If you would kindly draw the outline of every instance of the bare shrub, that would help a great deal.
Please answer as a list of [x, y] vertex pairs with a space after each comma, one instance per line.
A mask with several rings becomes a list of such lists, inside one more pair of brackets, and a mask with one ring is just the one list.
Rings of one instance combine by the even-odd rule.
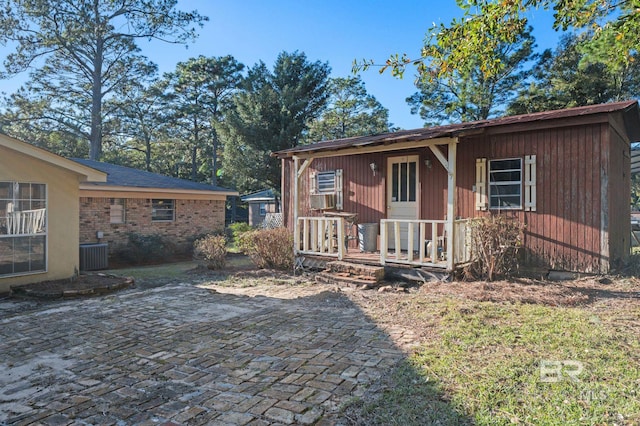
[[266, 229], [246, 232], [240, 235], [236, 245], [245, 253], [249, 255], [254, 263], [261, 268], [270, 268], [284, 270], [292, 270], [294, 261], [293, 246], [293, 237], [290, 231], [285, 228], [276, 228], [274, 229]]
[[208, 235], [195, 241], [193, 254], [195, 259], [204, 263], [208, 269], [216, 270], [224, 268], [226, 264], [226, 238], [222, 235]]
[[522, 247], [524, 226], [516, 217], [509, 217], [499, 214], [495, 214], [476, 219], [471, 222], [471, 237], [472, 261], [467, 272], [474, 276], [491, 281], [495, 278], [508, 276], [518, 269], [519, 265], [518, 251]]

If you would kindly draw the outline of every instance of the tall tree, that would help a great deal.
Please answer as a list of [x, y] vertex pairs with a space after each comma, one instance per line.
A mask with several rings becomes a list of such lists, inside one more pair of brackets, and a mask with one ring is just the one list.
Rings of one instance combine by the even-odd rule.
[[[640, 17], [636, 0], [471, 0], [458, 0], [464, 14], [462, 18], [452, 20], [450, 24], [435, 25], [428, 32], [420, 58], [410, 58], [405, 55], [392, 55], [381, 67], [381, 71], [391, 69], [392, 75], [401, 76], [409, 65], [415, 65], [421, 78], [428, 78], [433, 75], [445, 76], [456, 70], [464, 70], [471, 64], [481, 63], [480, 69], [487, 78], [501, 73], [506, 65], [493, 54], [502, 43], [511, 43], [528, 25], [527, 13], [535, 8], [554, 9], [554, 29], [586, 29], [592, 35], [584, 45], [587, 61], [604, 63], [609, 68], [625, 67], [630, 63], [640, 44]], [[354, 63], [354, 71], [374, 65], [372, 60]]]
[[119, 133], [116, 138], [115, 149], [111, 149], [105, 152], [104, 156], [109, 158], [110, 162], [123, 163], [113, 156], [127, 156], [127, 163], [132, 166], [142, 168], [148, 171], [153, 171], [154, 148], [163, 137], [166, 124], [166, 105], [163, 87], [156, 79], [148, 81], [130, 81], [124, 91], [113, 99], [111, 103], [115, 104], [113, 108], [116, 112], [115, 116], [118, 126]]
[[[66, 157], [86, 157], [88, 153], [88, 145], [85, 138], [80, 137], [74, 132], [63, 126], [50, 126], [45, 123], [45, 112], [48, 108], [50, 100], [45, 98], [30, 100], [23, 98], [20, 94], [23, 88], [10, 99], [5, 99], [3, 103], [15, 102], [14, 107], [6, 110], [0, 116], [0, 132], [10, 135], [19, 139], [29, 141], [35, 145]], [[40, 121], [34, 118], [40, 116]]]
[[7, 73], [14, 74], [41, 63], [41, 67], [32, 72], [24, 95], [32, 99], [42, 96], [56, 98], [49, 103], [53, 111], [47, 118], [58, 122], [79, 137], [88, 136], [91, 159], [100, 159], [104, 132], [104, 102], [119, 86], [139, 77], [146, 68], [146, 59], [140, 55], [136, 39], [155, 39], [184, 44], [195, 37], [195, 26], [207, 19], [196, 12], [181, 12], [176, 9], [177, 0], [0, 0], [0, 42], [17, 44], [16, 51], [8, 56], [4, 63]]
[[364, 82], [358, 77], [331, 79], [328, 88], [329, 97], [328, 106], [320, 118], [311, 123], [307, 139], [311, 142], [322, 140], [335, 139], [361, 135], [370, 135], [389, 131], [388, 112], [373, 96], [367, 93]]
[[[241, 72], [245, 66], [238, 62], [231, 56], [215, 58], [200, 56], [177, 64], [175, 72], [165, 74], [168, 119], [176, 128], [176, 135], [186, 146], [191, 165], [191, 180], [199, 180], [198, 173], [202, 167], [206, 170], [211, 170], [211, 176], [214, 184], [216, 184], [218, 144], [218, 138], [215, 127], [215, 123], [221, 121], [224, 110], [228, 108], [231, 96], [238, 86], [242, 78]], [[204, 155], [212, 159], [210, 163], [203, 160]]]
[[516, 94], [518, 88], [527, 77], [529, 71], [524, 69], [524, 64], [533, 58], [533, 52], [535, 41], [528, 28], [510, 43], [503, 43], [492, 53], [493, 57], [502, 62], [504, 66], [499, 73], [487, 76], [483, 71], [482, 59], [470, 58], [470, 62], [460, 69], [456, 69], [441, 75], [434, 74], [417, 81], [419, 91], [407, 99], [413, 114], [418, 113], [425, 121], [425, 125], [433, 125], [445, 122], [459, 122], [483, 120], [500, 113], [500, 108]]
[[235, 96], [233, 106], [220, 128], [221, 136], [224, 141], [223, 170], [225, 181], [242, 192], [246, 192], [266, 188], [280, 188], [281, 174], [281, 162], [270, 156], [272, 152], [297, 146], [304, 140], [310, 122], [319, 116], [325, 107], [328, 96], [327, 87], [329, 79], [330, 69], [327, 63], [308, 61], [305, 54], [297, 52], [292, 53], [282, 52], [277, 59], [272, 73], [262, 61], [250, 69], [243, 85], [243, 90]]
[[507, 114], [519, 114], [596, 104], [638, 97], [640, 93], [640, 58], [630, 62], [628, 66], [617, 68], [610, 68], [602, 63], [585, 61], [585, 55], [580, 48], [582, 40], [589, 35], [565, 34], [555, 50], [547, 49], [540, 56], [532, 71], [532, 80], [529, 85], [521, 90], [518, 96], [508, 105]]

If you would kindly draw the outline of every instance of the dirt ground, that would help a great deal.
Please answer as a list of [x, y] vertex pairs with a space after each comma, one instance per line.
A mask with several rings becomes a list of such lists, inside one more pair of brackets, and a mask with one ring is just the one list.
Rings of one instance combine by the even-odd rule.
[[[430, 282], [420, 285], [397, 281], [384, 283], [384, 291], [379, 289], [360, 290], [354, 287], [315, 283], [313, 272], [294, 275], [280, 271], [255, 269], [249, 262], [231, 263], [224, 271], [212, 271], [202, 267], [194, 267], [176, 277], [165, 280], [154, 278], [136, 280], [135, 285], [141, 287], [154, 287], [170, 282], [191, 281], [204, 288], [221, 293], [281, 299], [295, 299], [318, 295], [329, 300], [332, 294], [345, 295], [377, 321], [413, 329], [418, 337], [424, 328], [416, 324], [415, 309], [403, 309], [411, 305], [415, 306], [444, 298], [505, 303], [541, 304], [546, 306], [589, 307], [596, 309], [618, 308], [623, 309], [637, 305], [640, 300], [640, 278], [621, 276], [594, 276], [565, 281], [549, 281], [524, 278], [489, 282], [481, 281]], [[55, 298], [65, 288], [71, 296], [102, 294], [106, 291], [116, 291], [125, 287], [123, 283], [131, 283], [124, 278], [108, 274], [87, 274], [70, 283], [69, 280], [41, 283], [30, 286], [39, 291], [53, 292]], [[89, 289], [83, 293], [82, 288]]]
[[[522, 278], [489, 282], [482, 281], [430, 282], [420, 285], [397, 281], [384, 283], [384, 291], [379, 289], [360, 290], [354, 287], [315, 283], [313, 273], [306, 273], [298, 276], [270, 270], [249, 270], [241, 268], [223, 273], [198, 269], [191, 271], [192, 275], [200, 276], [202, 286], [217, 292], [250, 296], [263, 296], [284, 299], [302, 298], [320, 294], [327, 300], [333, 294], [346, 296], [380, 324], [411, 329], [419, 341], [428, 336], [430, 328], [416, 322], [416, 308], [433, 301], [447, 299], [456, 299], [485, 302], [536, 304], [548, 306], [579, 307], [591, 309], [627, 309], [640, 304], [640, 279], [635, 277], [615, 276], [594, 276], [565, 281], [553, 281]], [[206, 278], [224, 273], [225, 281], [210, 281]]]

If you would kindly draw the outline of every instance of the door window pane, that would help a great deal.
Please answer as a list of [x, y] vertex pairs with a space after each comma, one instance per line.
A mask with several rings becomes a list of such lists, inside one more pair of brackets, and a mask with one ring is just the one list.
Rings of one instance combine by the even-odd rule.
[[413, 162], [409, 163], [409, 188], [408, 201], [412, 201], [410, 202], [416, 201], [416, 169], [417, 167], [416, 162]]
[[392, 201], [399, 201], [398, 197], [399, 193], [398, 189], [399, 185], [399, 164], [395, 162], [392, 166]]
[[400, 166], [400, 199], [397, 201], [406, 201], [408, 200], [407, 195], [408, 182], [407, 181], [408, 176], [407, 175], [407, 163], [401, 163]]

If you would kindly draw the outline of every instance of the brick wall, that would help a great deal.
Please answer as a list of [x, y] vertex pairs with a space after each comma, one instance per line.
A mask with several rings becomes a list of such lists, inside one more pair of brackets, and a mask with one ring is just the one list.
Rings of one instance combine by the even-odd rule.
[[146, 235], [159, 234], [169, 239], [183, 252], [189, 250], [195, 236], [223, 230], [225, 221], [225, 202], [221, 200], [175, 200], [175, 220], [171, 222], [152, 222], [151, 217], [152, 212], [151, 199], [125, 199], [125, 224], [110, 224], [110, 198], [80, 197], [80, 243], [88, 243], [97, 242], [96, 231], [103, 231], [104, 237], [100, 242], [108, 242], [110, 254], [116, 253], [126, 248], [129, 233], [134, 233]]

